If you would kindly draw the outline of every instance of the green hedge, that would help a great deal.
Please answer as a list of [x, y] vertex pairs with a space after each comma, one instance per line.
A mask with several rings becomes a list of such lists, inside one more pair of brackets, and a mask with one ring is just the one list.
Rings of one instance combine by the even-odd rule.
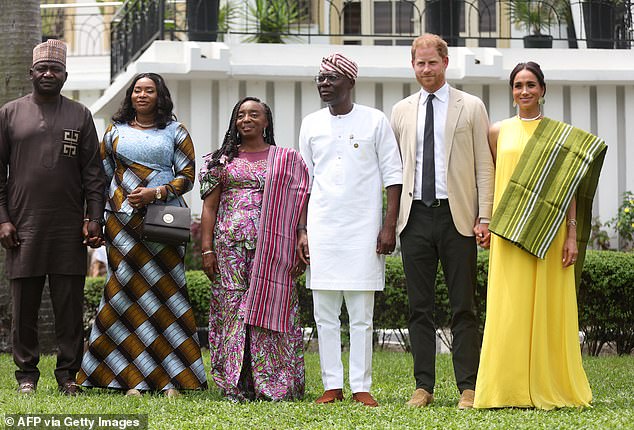
[[613, 342], [619, 355], [630, 354], [634, 349], [634, 253], [617, 252], [613, 251], [589, 251], [586, 257], [580, 288], [578, 293], [579, 313], [579, 325], [585, 336], [584, 343], [591, 355], [597, 355], [605, 344]]
[[[619, 354], [629, 354], [634, 348], [634, 253], [628, 253], [608, 251], [588, 251], [582, 277], [582, 281], [578, 295], [579, 311], [579, 325], [584, 334], [584, 342], [590, 354], [597, 355], [605, 344], [614, 343]], [[386, 289], [376, 294], [375, 301], [374, 324], [375, 329], [394, 329], [398, 331], [407, 327], [408, 315], [407, 297], [404, 277], [400, 257], [388, 257], [386, 267]], [[202, 271], [191, 270], [186, 273], [189, 295], [199, 327], [206, 327], [208, 322], [209, 290], [209, 282]], [[478, 280], [475, 300], [481, 335], [484, 328], [488, 261], [488, 252], [478, 252], [477, 276]], [[439, 266], [437, 277], [435, 314], [436, 327], [450, 327], [451, 316], [447, 289], [442, 271]], [[86, 309], [85, 320], [88, 324], [92, 319], [100, 300], [103, 278], [88, 278], [86, 282]], [[314, 326], [312, 311], [312, 297], [309, 290], [305, 288], [305, 279], [302, 275], [297, 281], [300, 303], [300, 318], [303, 326], [308, 327]], [[346, 312], [342, 311], [342, 320], [346, 323]]]

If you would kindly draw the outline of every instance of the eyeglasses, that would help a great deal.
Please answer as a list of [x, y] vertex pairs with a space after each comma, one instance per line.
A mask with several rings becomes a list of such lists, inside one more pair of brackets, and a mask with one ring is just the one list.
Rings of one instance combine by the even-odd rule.
[[321, 74], [314, 77], [314, 79], [315, 83], [319, 84], [324, 83], [327, 81], [332, 84], [335, 83], [340, 80], [343, 79], [343, 76], [335, 74]]

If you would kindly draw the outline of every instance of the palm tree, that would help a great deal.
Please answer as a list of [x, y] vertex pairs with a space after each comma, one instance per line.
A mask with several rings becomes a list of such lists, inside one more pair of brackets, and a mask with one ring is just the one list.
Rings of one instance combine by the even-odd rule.
[[[41, 39], [41, 31], [40, 2], [36, 0], [0, 0], [0, 9], [2, 13], [0, 17], [0, 66], [0, 106], [11, 100], [29, 93], [31, 89], [28, 72], [30, 66], [32, 62], [32, 49]], [[11, 296], [5, 275], [4, 266], [4, 249], [0, 248], [0, 351], [7, 351], [10, 347], [11, 309]], [[44, 332], [39, 336], [46, 336]]]
[[238, 8], [231, 0], [227, 0], [222, 4], [220, 5], [218, 13], [218, 41], [223, 42], [226, 34], [230, 32], [235, 23], [238, 16]]

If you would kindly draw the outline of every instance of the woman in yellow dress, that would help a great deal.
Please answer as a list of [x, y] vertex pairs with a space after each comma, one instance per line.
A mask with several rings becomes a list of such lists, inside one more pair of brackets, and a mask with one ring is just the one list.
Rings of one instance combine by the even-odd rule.
[[[593, 398], [582, 364], [579, 340], [574, 264], [582, 265], [591, 203], [582, 191], [595, 188], [606, 145], [598, 138], [566, 124], [543, 117], [540, 109], [546, 90], [544, 76], [538, 63], [519, 63], [510, 74], [510, 82], [514, 103], [518, 108], [518, 115], [491, 126], [489, 140], [496, 164], [494, 210], [490, 226], [491, 234], [486, 323], [477, 380], [474, 408], [533, 407], [544, 409], [571, 406], [588, 406]], [[592, 161], [586, 165], [579, 161], [580, 157], [589, 153]]]

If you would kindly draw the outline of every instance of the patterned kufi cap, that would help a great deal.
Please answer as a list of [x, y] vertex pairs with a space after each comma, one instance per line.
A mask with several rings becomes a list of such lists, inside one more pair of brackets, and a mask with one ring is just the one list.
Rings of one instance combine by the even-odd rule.
[[48, 39], [47, 41], [37, 45], [33, 50], [33, 65], [42, 61], [51, 61], [60, 63], [66, 67], [66, 55], [67, 49], [66, 45], [63, 41], [54, 39]]
[[323, 58], [320, 67], [320, 72], [334, 72], [339, 73], [347, 77], [353, 81], [357, 78], [358, 67], [356, 63], [339, 53], [335, 53]]

